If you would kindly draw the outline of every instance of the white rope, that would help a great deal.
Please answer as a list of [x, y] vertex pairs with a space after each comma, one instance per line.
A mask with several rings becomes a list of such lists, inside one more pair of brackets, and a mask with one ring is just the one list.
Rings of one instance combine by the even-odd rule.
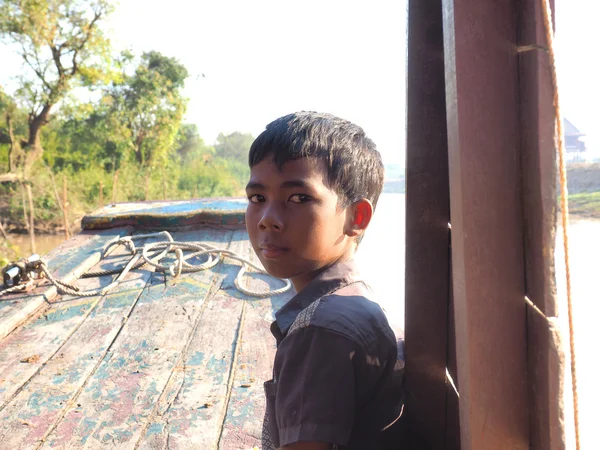
[[[50, 282], [55, 285], [59, 293], [64, 294], [83, 297], [90, 297], [107, 294], [121, 282], [131, 270], [147, 265], [154, 267], [157, 272], [168, 273], [176, 279], [183, 273], [193, 273], [209, 269], [215, 266], [224, 258], [236, 260], [242, 263], [241, 267], [234, 281], [236, 288], [245, 295], [253, 297], [266, 298], [278, 295], [288, 291], [291, 287], [290, 280], [282, 280], [285, 286], [269, 291], [256, 291], [248, 288], [243, 284], [243, 279], [248, 267], [262, 274], [267, 274], [264, 270], [247, 259], [232, 251], [215, 247], [204, 242], [182, 242], [174, 241], [171, 235], [166, 231], [134, 236], [127, 236], [111, 241], [102, 249], [101, 260], [105, 258], [111, 248], [123, 245], [129, 250], [132, 256], [123, 269], [96, 271], [82, 275], [98, 277], [118, 273], [117, 277], [108, 285], [98, 289], [83, 291], [72, 285], [57, 279], [50, 272], [45, 262], [41, 263], [41, 271]], [[163, 236], [164, 240], [145, 244], [139, 249], [133, 241], [145, 239], [155, 239]], [[32, 285], [31, 281], [25, 286], [20, 285], [6, 290], [0, 291], [0, 295], [24, 289]], [[207, 254], [208, 260], [199, 264], [193, 264], [187, 261]], [[169, 263], [163, 263], [164, 258], [170, 253], [175, 253], [174, 261]], [[192, 251], [186, 255], [183, 251]]]
[[27, 283], [14, 286], [13, 287], [0, 290], [0, 296], [11, 293], [15, 292], [24, 291], [26, 290], [33, 285], [33, 280], [29, 280]]

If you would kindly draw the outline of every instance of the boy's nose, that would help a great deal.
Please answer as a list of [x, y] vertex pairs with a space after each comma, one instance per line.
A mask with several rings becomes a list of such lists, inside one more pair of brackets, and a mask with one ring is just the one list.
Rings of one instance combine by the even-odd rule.
[[283, 231], [283, 223], [272, 208], [269, 208], [264, 211], [264, 213], [262, 217], [258, 224], [260, 230], [265, 231]]

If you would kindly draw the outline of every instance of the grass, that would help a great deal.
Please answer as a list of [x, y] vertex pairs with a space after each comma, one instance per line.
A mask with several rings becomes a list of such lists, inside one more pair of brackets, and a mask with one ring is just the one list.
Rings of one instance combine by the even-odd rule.
[[600, 190], [599, 192], [581, 193], [569, 195], [569, 213], [585, 217], [589, 217], [600, 218]]

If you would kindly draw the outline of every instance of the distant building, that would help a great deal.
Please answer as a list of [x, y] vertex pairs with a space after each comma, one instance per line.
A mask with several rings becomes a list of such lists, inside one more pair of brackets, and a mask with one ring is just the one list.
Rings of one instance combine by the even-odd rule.
[[571, 122], [564, 118], [563, 122], [566, 154], [568, 162], [584, 162], [586, 159], [585, 155], [586, 149], [585, 143], [579, 139], [586, 135], [580, 132]]

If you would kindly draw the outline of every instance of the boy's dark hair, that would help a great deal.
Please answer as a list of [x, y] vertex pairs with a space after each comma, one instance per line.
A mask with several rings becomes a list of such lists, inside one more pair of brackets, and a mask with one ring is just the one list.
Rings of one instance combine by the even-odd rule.
[[372, 140], [368, 138], [362, 128], [348, 121], [330, 114], [304, 111], [283, 116], [270, 123], [252, 144], [249, 154], [249, 164], [251, 168], [271, 154], [276, 165], [281, 169], [285, 162], [302, 158], [317, 158], [326, 161], [328, 181], [331, 187], [340, 198], [340, 206], [346, 207], [364, 198], [370, 200], [375, 208], [383, 187], [384, 175], [384, 168], [381, 156]]

